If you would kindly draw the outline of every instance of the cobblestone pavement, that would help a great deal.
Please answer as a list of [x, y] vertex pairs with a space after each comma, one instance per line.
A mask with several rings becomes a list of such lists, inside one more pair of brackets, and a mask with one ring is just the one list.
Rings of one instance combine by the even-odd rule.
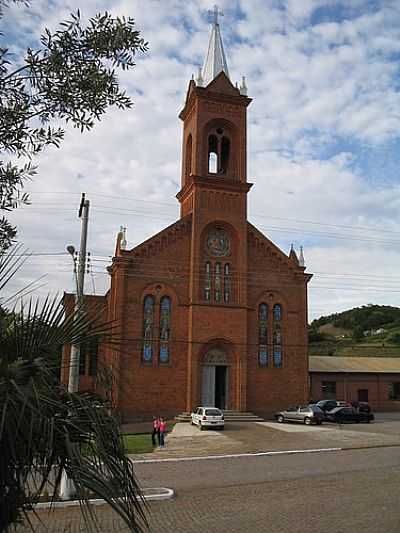
[[[190, 465], [180, 463], [180, 478], [176, 499], [163, 502], [154, 502], [149, 507], [150, 532], [155, 533], [262, 533], [375, 533], [379, 531], [386, 533], [398, 533], [400, 529], [398, 506], [398, 490], [400, 479], [400, 451], [396, 449], [362, 450], [332, 454], [316, 454], [311, 457], [302, 455], [270, 458], [238, 460], [236, 462], [219, 460], [213, 463], [218, 466], [213, 477], [211, 461], [199, 461]], [[78, 533], [86, 530], [77, 510], [58, 510], [49, 516], [42, 513], [43, 525], [35, 524], [35, 533]], [[104, 505], [97, 510], [102, 532], [127, 532], [121, 521]], [[155, 465], [141, 465], [143, 467], [155, 469]]]
[[201, 456], [238, 453], [246, 453], [270, 451], [314, 448], [339, 447], [361, 447], [389, 445], [400, 445], [400, 421], [398, 417], [386, 419], [378, 413], [377, 421], [371, 424], [346, 424], [339, 426], [332, 424], [324, 424], [320, 426], [305, 426], [301, 424], [279, 424], [275, 422], [245, 423], [227, 423], [224, 432], [213, 430], [201, 431], [197, 428], [187, 423], [178, 423], [167, 437], [166, 442], [166, 448], [161, 450], [157, 449], [151, 454], [131, 456], [132, 459], [156, 459], [160, 458]]
[[[154, 502], [149, 505], [151, 531], [166, 533], [217, 532], [320, 533], [377, 533], [398, 533], [400, 529], [398, 506], [398, 490], [400, 479], [400, 447], [371, 450], [261, 458], [222, 459], [172, 463], [136, 464], [135, 469], [142, 485], [146, 487], [163, 486], [176, 490], [176, 499], [164, 502]], [[374, 424], [355, 424], [339, 427], [331, 425], [308, 429], [301, 426], [302, 431], [283, 431], [274, 426], [249, 423], [230, 423], [223, 432], [201, 432], [187, 425], [168, 436], [166, 449], [143, 455], [144, 458], [193, 456], [264, 451], [351, 446], [355, 447], [400, 445], [400, 420], [398, 416], [379, 416]], [[39, 513], [43, 523], [35, 525], [34, 533], [76, 533], [86, 531], [78, 509], [61, 510], [48, 514], [44, 512]], [[105, 505], [97, 509], [102, 532], [127, 531], [120, 519]], [[27, 533], [28, 529], [20, 527], [18, 533]]]

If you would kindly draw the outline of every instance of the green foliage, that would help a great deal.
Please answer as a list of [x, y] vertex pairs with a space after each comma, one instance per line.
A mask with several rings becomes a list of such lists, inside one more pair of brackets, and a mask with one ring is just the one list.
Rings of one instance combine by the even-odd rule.
[[400, 345], [400, 332], [395, 332], [391, 334], [386, 338], [386, 341], [393, 344]]
[[360, 325], [357, 325], [353, 330], [353, 339], [355, 342], [359, 342], [364, 338], [364, 334], [363, 329]]
[[318, 330], [314, 328], [309, 328], [308, 337], [308, 341], [311, 343], [317, 343], [326, 341], [331, 340], [331, 336], [327, 335], [328, 334], [318, 332]]
[[341, 312], [343, 313], [337, 313], [314, 320], [311, 325], [313, 329], [317, 329], [321, 326], [326, 324], [331, 323], [336, 327], [353, 330], [358, 327], [363, 331], [368, 331], [382, 327], [400, 320], [400, 308], [390, 306], [368, 305]]
[[[132, 18], [119, 17], [113, 18], [109, 13], [99, 14], [90, 19], [87, 26], [83, 28], [78, 10], [67, 21], [60, 23], [60, 29], [53, 34], [46, 28], [41, 38], [41, 47], [38, 51], [28, 48], [22, 64], [12, 65], [8, 48], [0, 48], [0, 154], [9, 158], [25, 158], [26, 162], [17, 164], [10, 161], [0, 161], [0, 211], [10, 211], [20, 205], [29, 203], [29, 197], [22, 192], [26, 181], [31, 179], [37, 171], [31, 160], [49, 146], [59, 147], [64, 137], [64, 130], [58, 126], [52, 126], [52, 122], [63, 120], [71, 123], [82, 131], [91, 129], [111, 105], [124, 110], [132, 106], [132, 101], [120, 87], [115, 72], [115, 68], [126, 70], [134, 67], [136, 53], [147, 51], [147, 43], [141, 38]], [[16, 235], [16, 229], [3, 218], [0, 222], [0, 251], [10, 246]], [[7, 6], [8, 1], [0, 0], [0, 6]], [[0, 8], [0, 17], [4, 14]]]
[[[45, 489], [52, 499], [56, 498], [64, 471], [74, 482], [87, 526], [96, 525], [96, 517], [88, 502], [88, 493], [106, 500], [125, 522], [131, 532], [140, 532], [147, 528], [140, 490], [134, 475], [132, 464], [125, 454], [125, 446], [118, 421], [110, 412], [110, 404], [91, 394], [69, 394], [60, 384], [52, 368], [52, 357], [63, 345], [89, 343], [99, 336], [104, 344], [111, 343], [114, 350], [119, 348], [120, 341], [113, 325], [93, 323], [84, 308], [65, 316], [62, 302], [48, 298], [41, 305], [31, 300], [17, 312], [0, 308], [0, 531], [8, 531], [23, 519]], [[0, 257], [0, 290], [18, 270], [22, 260], [13, 253]]]

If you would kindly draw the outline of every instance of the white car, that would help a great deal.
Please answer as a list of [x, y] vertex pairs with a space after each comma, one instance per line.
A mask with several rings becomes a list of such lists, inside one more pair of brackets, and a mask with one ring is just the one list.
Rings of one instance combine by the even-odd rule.
[[191, 425], [198, 425], [201, 431], [208, 427], [214, 427], [223, 430], [224, 428], [224, 416], [221, 410], [217, 408], [213, 407], [198, 407], [191, 413]]

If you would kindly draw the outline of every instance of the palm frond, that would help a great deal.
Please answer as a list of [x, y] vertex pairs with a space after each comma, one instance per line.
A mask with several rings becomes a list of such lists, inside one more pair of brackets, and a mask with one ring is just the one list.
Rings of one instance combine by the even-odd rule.
[[[134, 533], [147, 530], [146, 511], [132, 465], [126, 455], [118, 421], [109, 410], [108, 402], [92, 394], [68, 394], [55, 375], [53, 367], [54, 356], [64, 344], [82, 344], [97, 336], [117, 349], [122, 341], [119, 328], [111, 322], [100, 323], [93, 320], [93, 313], [82, 304], [70, 313], [65, 313], [62, 301], [47, 296], [42, 303], [31, 298], [12, 311], [0, 316], [0, 531], [7, 531], [21, 519], [29, 520], [29, 512], [45, 488], [53, 501], [57, 498], [63, 470], [73, 480], [87, 526], [96, 526], [96, 516], [87, 502], [91, 495], [105, 499]], [[19, 260], [15, 252], [7, 258], [8, 270], [0, 258], [0, 280], [10, 280], [10, 273], [18, 271]], [[114, 381], [109, 369], [103, 369], [109, 385]]]

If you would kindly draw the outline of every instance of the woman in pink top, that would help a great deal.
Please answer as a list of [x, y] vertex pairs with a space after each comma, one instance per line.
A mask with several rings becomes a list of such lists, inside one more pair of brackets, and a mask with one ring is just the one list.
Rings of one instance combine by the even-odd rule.
[[166, 428], [166, 424], [163, 418], [160, 418], [159, 425], [159, 436], [160, 448], [164, 448], [165, 436]]
[[153, 417], [153, 422], [152, 439], [152, 445], [155, 446], [156, 446], [156, 436], [159, 442], [159, 424], [160, 422], [158, 416], [157, 418]]

